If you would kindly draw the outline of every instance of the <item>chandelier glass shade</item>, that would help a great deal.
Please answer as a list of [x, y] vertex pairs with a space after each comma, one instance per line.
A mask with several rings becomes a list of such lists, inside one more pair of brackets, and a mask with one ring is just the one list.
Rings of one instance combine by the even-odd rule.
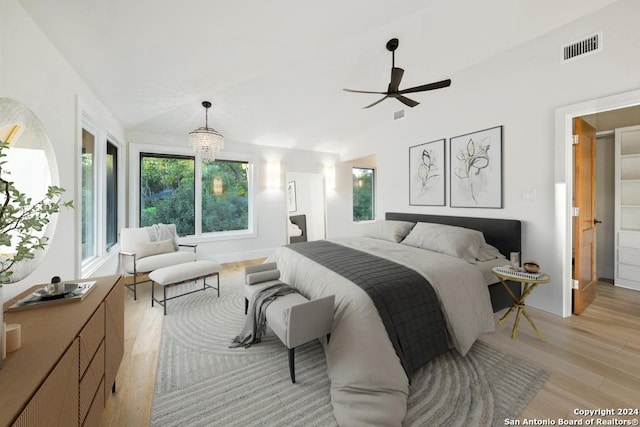
[[208, 110], [211, 106], [211, 102], [205, 101], [202, 104], [205, 109], [205, 126], [197, 129], [189, 133], [189, 138], [190, 144], [195, 154], [200, 156], [203, 160], [214, 161], [218, 154], [224, 147], [224, 138], [219, 132], [212, 128], [208, 128]]

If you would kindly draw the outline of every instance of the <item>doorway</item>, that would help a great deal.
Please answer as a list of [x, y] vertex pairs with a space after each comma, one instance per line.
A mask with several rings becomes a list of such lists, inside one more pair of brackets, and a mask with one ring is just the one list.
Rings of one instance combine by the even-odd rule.
[[287, 242], [292, 242], [319, 240], [326, 237], [325, 215], [326, 209], [325, 202], [324, 179], [324, 175], [320, 174], [309, 173], [287, 172], [286, 176], [287, 182], [287, 207], [289, 222]]
[[614, 271], [615, 229], [614, 225], [615, 217], [615, 184], [614, 180], [615, 172], [615, 129], [640, 125], [640, 105], [624, 108], [601, 112], [581, 117], [596, 129], [596, 201], [596, 216], [598, 220], [596, 238], [597, 245], [596, 256], [596, 271], [598, 280], [613, 283]]
[[[562, 311], [563, 317], [570, 317], [572, 310], [572, 294], [574, 283], [572, 275], [573, 245], [573, 218], [572, 214], [573, 196], [573, 175], [574, 171], [573, 158], [573, 147], [571, 143], [573, 131], [573, 118], [582, 117], [604, 113], [618, 114], [623, 115], [633, 110], [626, 111], [630, 107], [636, 107], [640, 105], [640, 90], [593, 100], [556, 109], [555, 179], [556, 195], [555, 212], [556, 216], [557, 244], [558, 257], [561, 261], [561, 275], [563, 292]], [[605, 119], [600, 115], [600, 121]], [[635, 117], [639, 117], [636, 112]]]

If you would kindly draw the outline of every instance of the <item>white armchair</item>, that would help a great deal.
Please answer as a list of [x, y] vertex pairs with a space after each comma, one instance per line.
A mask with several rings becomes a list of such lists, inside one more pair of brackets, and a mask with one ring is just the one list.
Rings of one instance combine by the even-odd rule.
[[[178, 244], [175, 224], [157, 224], [149, 227], [131, 228], [122, 228], [120, 232], [120, 262], [121, 270], [133, 276], [133, 283], [125, 285], [134, 293], [134, 300], [137, 299], [137, 285], [149, 281], [149, 279], [138, 281], [139, 277], [160, 268], [190, 262], [196, 261], [197, 257], [196, 250], [198, 245]], [[188, 247], [192, 251], [180, 251], [179, 247]]]

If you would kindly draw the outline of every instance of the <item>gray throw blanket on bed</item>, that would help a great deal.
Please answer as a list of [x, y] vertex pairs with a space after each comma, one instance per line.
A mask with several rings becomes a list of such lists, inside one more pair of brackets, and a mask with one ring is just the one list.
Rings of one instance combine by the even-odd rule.
[[232, 341], [230, 348], [245, 347], [249, 347], [255, 343], [259, 343], [266, 330], [266, 310], [270, 303], [274, 301], [278, 297], [293, 293], [298, 293], [297, 290], [284, 283], [279, 283], [265, 288], [257, 293], [251, 302], [243, 329]]
[[291, 244], [287, 247], [328, 268], [344, 277], [360, 287], [369, 295], [377, 309], [396, 352], [409, 379], [414, 372], [436, 356], [448, 350], [447, 334], [437, 295], [429, 282], [421, 275], [414, 270], [386, 259], [358, 250], [327, 241], [323, 240]]

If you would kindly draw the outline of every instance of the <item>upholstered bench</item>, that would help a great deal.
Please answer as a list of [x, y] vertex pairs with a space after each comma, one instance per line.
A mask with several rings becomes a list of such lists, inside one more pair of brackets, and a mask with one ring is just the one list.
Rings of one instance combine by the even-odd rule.
[[[153, 307], [155, 301], [163, 306], [165, 316], [167, 313], [167, 309], [166, 305], [168, 300], [196, 292], [205, 290], [209, 288], [217, 290], [218, 297], [220, 293], [220, 284], [219, 273], [221, 269], [220, 265], [214, 262], [206, 260], [196, 260], [198, 261], [184, 263], [165, 267], [157, 269], [149, 273], [149, 277], [152, 282], [152, 291], [151, 302]], [[168, 298], [167, 297], [167, 287], [173, 286], [188, 282], [194, 281], [199, 279], [203, 279], [203, 287]], [[155, 285], [157, 284], [163, 287], [163, 298], [160, 300], [155, 298]], [[217, 279], [217, 287], [211, 286], [206, 282], [206, 278], [215, 275]]]
[[[329, 342], [334, 311], [335, 296], [333, 295], [315, 300], [310, 300], [298, 293], [291, 293], [277, 298], [268, 305], [266, 311], [266, 321], [268, 325], [289, 350], [288, 354], [290, 374], [292, 383], [295, 383], [295, 348], [326, 335]], [[259, 291], [271, 285], [282, 283], [279, 279], [279, 273], [274, 262], [245, 268], [245, 295], [248, 300], [254, 298]], [[247, 310], [245, 305], [245, 315]]]

